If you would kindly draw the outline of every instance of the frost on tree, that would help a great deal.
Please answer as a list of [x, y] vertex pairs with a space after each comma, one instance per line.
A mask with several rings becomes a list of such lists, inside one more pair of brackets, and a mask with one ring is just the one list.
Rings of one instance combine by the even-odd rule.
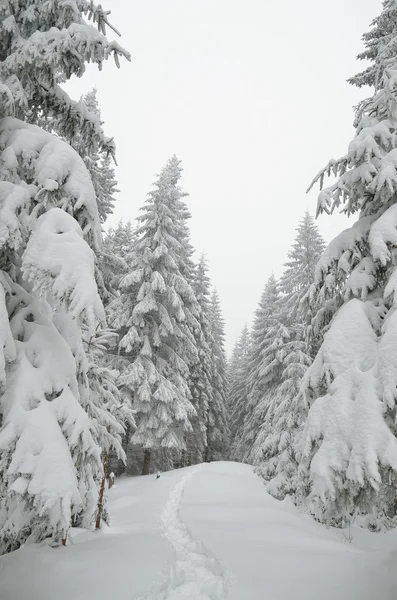
[[85, 360], [84, 352], [88, 360], [86, 369], [88, 384], [88, 392], [82, 398], [83, 405], [96, 431], [96, 440], [102, 451], [103, 471], [99, 494], [98, 507], [96, 515], [96, 529], [100, 528], [102, 519], [109, 524], [109, 517], [106, 507], [106, 479], [112, 471], [111, 462], [112, 458], [125, 464], [126, 456], [122, 443], [124, 434], [136, 425], [129, 397], [122, 392], [117, 385], [120, 372], [106, 365], [109, 346], [114, 347], [114, 339], [118, 334], [108, 329], [103, 329], [98, 326], [93, 332], [85, 328], [82, 337], [83, 342], [74, 354], [81, 361]]
[[[281, 310], [282, 297], [278, 297], [272, 308], [263, 339], [261, 345], [261, 356], [259, 366], [259, 372], [262, 388], [256, 388], [256, 392], [261, 392], [253, 414], [253, 427], [256, 423], [255, 438], [248, 456], [249, 462], [257, 465], [270, 457], [264, 450], [264, 446], [273, 433], [273, 424], [278, 397], [277, 393], [282, 381], [283, 372], [285, 367], [284, 362], [286, 355], [286, 349], [291, 339], [290, 331], [284, 322]], [[274, 462], [262, 464], [262, 475], [269, 479], [274, 473]], [[276, 292], [280, 293], [278, 285]]]
[[243, 462], [252, 462], [251, 453], [258, 434], [258, 430], [263, 422], [268, 406], [266, 394], [270, 391], [268, 384], [273, 376], [268, 369], [275, 356], [269, 350], [273, 340], [273, 336], [277, 322], [277, 311], [279, 296], [279, 287], [277, 281], [273, 275], [267, 281], [258, 307], [255, 313], [251, 336], [251, 345], [249, 358], [247, 382], [248, 389], [247, 398], [247, 404], [244, 422], [239, 439], [234, 444], [234, 456]]
[[192, 432], [186, 435], [188, 454], [188, 464], [203, 462], [208, 454], [208, 441], [207, 437], [208, 415], [209, 408], [213, 400], [212, 375], [211, 330], [210, 321], [210, 283], [206, 258], [202, 255], [194, 273], [193, 288], [199, 307], [198, 321], [199, 325], [194, 331], [198, 355], [198, 361], [193, 363], [190, 370], [190, 389], [192, 396], [192, 402], [197, 413], [192, 419]]
[[312, 404], [306, 426], [303, 465], [311, 483], [311, 492], [307, 501], [310, 507], [320, 518], [342, 522], [358, 513], [370, 515], [372, 525], [395, 517], [395, 495], [397, 462], [396, 421], [397, 360], [395, 350], [397, 342], [396, 310], [397, 226], [397, 143], [395, 135], [397, 124], [397, 57], [396, 53], [397, 27], [395, 2], [386, 1], [382, 13], [365, 39], [367, 57], [371, 59], [371, 67], [351, 81], [356, 84], [370, 83], [375, 88], [373, 97], [360, 104], [356, 118], [356, 133], [345, 156], [331, 164], [315, 178], [322, 184], [326, 172], [333, 173], [337, 178], [335, 183], [319, 192], [318, 212], [331, 212], [342, 204], [347, 214], [359, 213], [357, 222], [337, 237], [326, 250], [317, 268], [316, 285], [328, 295], [339, 294], [341, 306], [337, 311], [318, 355], [307, 376], [307, 396]]
[[228, 365], [228, 398], [227, 402], [229, 427], [231, 443], [230, 456], [232, 460], [239, 460], [238, 449], [238, 444], [241, 437], [245, 418], [247, 414], [248, 398], [248, 387], [247, 382], [250, 353], [250, 333], [248, 327], [245, 326], [233, 350], [231, 358]]
[[101, 271], [105, 288], [109, 291], [109, 301], [117, 296], [120, 277], [128, 272], [128, 265], [133, 248], [135, 237], [135, 231], [130, 221], [124, 223], [120, 220], [116, 228], [109, 228], [104, 238], [103, 245], [103, 249], [101, 253]]
[[[0, 120], [2, 162], [0, 188], [0, 230], [2, 277], [2, 321], [7, 332], [2, 376], [3, 390], [1, 401], [2, 425], [0, 436], [1, 507], [0, 514], [1, 541], [4, 550], [16, 547], [28, 538], [35, 540], [51, 535], [65, 538], [73, 516], [83, 513], [84, 522], [90, 519], [90, 511], [96, 502], [94, 477], [101, 471], [100, 451], [95, 439], [94, 427], [82, 406], [84, 364], [77, 365], [70, 341], [63, 333], [69, 337], [75, 321], [83, 322], [90, 328], [105, 317], [94, 278], [94, 255], [84, 238], [83, 230], [74, 215], [79, 214], [86, 236], [97, 240], [99, 224], [92, 184], [81, 160], [68, 145], [36, 127], [11, 118]], [[75, 327], [72, 342], [77, 343], [80, 328]]]
[[211, 374], [212, 396], [207, 415], [207, 453], [206, 460], [224, 460], [229, 454], [229, 434], [226, 405], [227, 397], [227, 365], [225, 347], [224, 322], [218, 292], [213, 290], [210, 301], [209, 314], [209, 319], [211, 335], [210, 340], [211, 362]]
[[111, 153], [115, 151], [113, 142], [104, 136], [98, 117], [87, 110], [83, 102], [74, 102], [61, 87], [61, 83], [74, 75], [81, 77], [85, 70], [85, 63], [94, 62], [100, 67], [112, 55], [118, 65], [120, 55], [129, 59], [128, 53], [115, 42], [109, 42], [105, 36], [105, 28], [109, 25], [106, 11], [89, 0], [72, 0], [68, 2], [43, 2], [39, 0], [29, 0], [25, 2], [2, 2], [0, 6], [0, 82], [1, 104], [0, 117], [11, 115], [23, 119], [28, 113], [30, 122], [36, 122], [42, 115], [55, 117], [61, 136], [68, 140], [77, 135], [82, 135], [88, 148], [99, 143]]
[[[115, 201], [115, 194], [119, 191], [117, 188], [117, 183], [110, 153], [104, 153], [100, 154], [99, 150], [87, 153], [86, 146], [83, 141], [79, 146], [78, 150], [84, 161], [90, 173], [91, 178], [93, 182], [96, 195], [99, 217], [103, 224], [113, 212]], [[101, 114], [97, 97], [97, 91], [95, 87], [94, 89], [83, 97], [84, 104], [91, 115], [96, 115], [102, 125]], [[76, 145], [72, 142], [74, 148]]]
[[306, 212], [297, 229], [297, 234], [288, 255], [280, 281], [280, 299], [278, 303], [277, 318], [279, 322], [275, 332], [273, 345], [277, 346], [274, 365], [279, 371], [278, 377], [273, 381], [273, 387], [266, 416], [254, 445], [253, 452], [253, 459], [259, 473], [269, 482], [267, 489], [274, 496], [281, 499], [287, 494], [296, 494], [299, 487], [298, 476], [298, 446], [302, 428], [307, 416], [307, 403], [300, 392], [302, 380], [318, 346], [316, 338], [313, 334], [308, 341], [308, 327], [313, 315], [312, 307], [306, 299], [313, 283], [316, 265], [324, 249], [324, 243], [310, 214]]
[[185, 234], [183, 193], [178, 184], [181, 171], [178, 160], [174, 157], [166, 165], [159, 176], [142, 209], [135, 241], [129, 261], [129, 270], [120, 280], [120, 295], [110, 307], [111, 323], [122, 335], [120, 342], [120, 352], [128, 361], [120, 380], [134, 397], [134, 409], [136, 413], [137, 427], [132, 439], [134, 443], [145, 448], [144, 473], [149, 471], [151, 450], [162, 448], [171, 452], [180, 452], [186, 448], [185, 433], [192, 430], [190, 419], [195, 413], [188, 384], [189, 376], [189, 363], [193, 355], [197, 356], [194, 337], [188, 325], [192, 316], [189, 311], [195, 294], [185, 276], [183, 260], [183, 241]]
[[[111, 148], [110, 141], [108, 146], [103, 147], [101, 137], [96, 140], [90, 138], [89, 146], [83, 132], [75, 131], [71, 137], [65, 139], [79, 154], [82, 158], [89, 172], [94, 188], [97, 200], [97, 204], [100, 221], [104, 223], [113, 212], [115, 201], [115, 194], [118, 192], [114, 169], [112, 166], [113, 159], [108, 148]], [[95, 120], [99, 126], [103, 125], [99, 103], [97, 97], [97, 89], [95, 87], [81, 98], [80, 103], [83, 114], [91, 119]], [[37, 124], [50, 132], [62, 137], [62, 116], [59, 120], [55, 116], [45, 117], [39, 115]]]

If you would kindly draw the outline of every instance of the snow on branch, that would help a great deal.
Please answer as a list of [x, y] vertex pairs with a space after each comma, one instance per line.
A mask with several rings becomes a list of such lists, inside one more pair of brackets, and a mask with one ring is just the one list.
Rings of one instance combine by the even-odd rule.
[[33, 282], [33, 289], [43, 295], [49, 292], [60, 302], [67, 301], [69, 311], [77, 318], [81, 316], [93, 329], [98, 321], [105, 322], [104, 311], [98, 292], [94, 272], [94, 256], [93, 252], [83, 238], [82, 232], [76, 220], [59, 208], [52, 208], [40, 217], [30, 239], [22, 259], [22, 271], [26, 280]]
[[[109, 12], [91, 2], [72, 0], [61, 4], [48, 2], [41, 6], [39, 22], [29, 8], [21, 7], [12, 11], [9, 6], [1, 7], [0, 38], [7, 40], [5, 53], [0, 62], [0, 92], [2, 101], [2, 116], [15, 115], [23, 118], [29, 108], [35, 116], [56, 114], [62, 134], [70, 140], [80, 131], [88, 146], [95, 143], [114, 156], [114, 144], [107, 139], [98, 120], [92, 115], [83, 110], [81, 104], [73, 102], [59, 84], [74, 75], [81, 77], [85, 71], [86, 63], [96, 63], [101, 70], [104, 61], [112, 55], [118, 68], [121, 56], [130, 61], [130, 54], [115, 41], [108, 41], [105, 35], [106, 27], [110, 28], [119, 36], [119, 32], [108, 22]], [[84, 19], [84, 15], [96, 25], [92, 25]], [[27, 30], [26, 20], [31, 25]]]
[[37, 203], [31, 217], [48, 204], [59, 205], [65, 210], [76, 216], [83, 230], [84, 235], [91, 235], [94, 246], [101, 246], [101, 233], [95, 193], [91, 179], [83, 160], [67, 143], [38, 127], [13, 118], [9, 117], [0, 121], [0, 144], [2, 177], [20, 185], [19, 189], [8, 183], [2, 183], [4, 192], [0, 188], [0, 201], [3, 194], [4, 199], [0, 206], [0, 210], [8, 208], [0, 227], [0, 242], [2, 237], [2, 228], [7, 228], [7, 232], [17, 232], [16, 212], [28, 202], [28, 196]]

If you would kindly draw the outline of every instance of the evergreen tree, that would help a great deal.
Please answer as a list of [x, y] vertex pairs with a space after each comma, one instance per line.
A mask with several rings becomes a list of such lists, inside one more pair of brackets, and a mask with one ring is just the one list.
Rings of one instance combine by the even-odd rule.
[[234, 448], [234, 456], [244, 463], [252, 460], [251, 453], [260, 427], [264, 420], [267, 409], [266, 396], [270, 389], [273, 377], [269, 370], [270, 365], [274, 359], [274, 353], [269, 352], [278, 323], [277, 315], [279, 295], [279, 287], [273, 274], [266, 283], [258, 308], [255, 313], [251, 336], [251, 345], [248, 369], [248, 398], [245, 418], [241, 436], [237, 441]]
[[108, 231], [104, 239], [104, 245], [106, 252], [119, 258], [125, 261], [127, 260], [129, 255], [132, 251], [136, 236], [135, 235], [135, 231], [130, 220], [124, 223], [121, 219], [114, 230], [112, 227]]
[[[89, 146], [83, 132], [72, 131], [71, 137], [65, 139], [79, 154], [82, 158], [89, 172], [96, 193], [98, 210], [101, 223], [104, 223], [113, 212], [115, 200], [114, 195], [118, 192], [115, 174], [112, 164], [113, 159], [109, 149], [112, 146], [102, 147], [102, 139], [91, 140]], [[92, 119], [96, 119], [97, 123], [101, 126], [103, 125], [100, 109], [97, 97], [97, 89], [95, 87], [81, 98], [80, 103], [83, 109], [83, 114], [88, 115]], [[62, 117], [52, 114], [49, 116], [41, 114], [37, 116], [37, 124], [50, 132], [62, 137]]]
[[117, 386], [118, 372], [106, 366], [106, 357], [109, 345], [114, 345], [113, 339], [117, 335], [110, 330], [97, 328], [93, 333], [86, 331], [83, 340], [85, 355], [80, 352], [81, 360], [88, 360], [87, 370], [88, 394], [85, 399], [86, 403], [85, 408], [95, 428], [97, 441], [102, 451], [103, 467], [103, 472], [98, 501], [98, 509], [96, 517], [96, 529], [100, 528], [102, 518], [108, 523], [109, 518], [106, 508], [106, 479], [109, 475], [109, 462], [111, 454], [118, 460], [125, 464], [126, 460], [126, 455], [122, 445], [122, 440], [127, 428], [135, 425], [132, 408], [129, 399], [122, 394]]
[[250, 352], [250, 334], [247, 324], [242, 331], [240, 336], [234, 348], [231, 359], [228, 366], [228, 378], [229, 382], [228, 399], [229, 429], [232, 443], [230, 457], [234, 460], [238, 460], [237, 450], [239, 438], [241, 438], [245, 419], [247, 415], [248, 401], [248, 387], [247, 383]]
[[225, 342], [224, 325], [218, 292], [213, 290], [210, 301], [209, 316], [209, 320], [211, 335], [210, 339], [211, 365], [211, 377], [212, 397], [209, 406], [207, 422], [207, 451], [206, 460], [224, 460], [229, 454], [229, 436], [226, 407], [227, 393], [227, 366], [226, 355], [224, 346]]
[[[283, 296], [282, 310], [285, 315], [285, 320], [295, 325], [301, 330], [298, 334], [298, 339], [303, 340], [307, 337], [306, 327], [311, 324], [313, 317], [313, 307], [311, 303], [306, 301], [314, 282], [315, 270], [318, 262], [325, 248], [325, 243], [310, 213], [306, 211], [304, 216], [298, 226], [294, 242], [288, 253], [288, 259], [284, 266], [284, 271], [280, 281], [280, 290]], [[311, 336], [310, 351], [313, 359], [318, 349], [318, 345], [315, 336]]]
[[373, 28], [365, 37], [366, 55], [373, 62], [367, 70], [352, 80], [356, 84], [370, 83], [375, 88], [373, 97], [360, 105], [356, 117], [356, 134], [343, 158], [332, 163], [315, 178], [322, 184], [325, 173], [332, 171], [337, 177], [335, 183], [320, 192], [318, 212], [330, 212], [344, 202], [347, 214], [358, 213], [358, 221], [334, 240], [327, 248], [319, 264], [316, 281], [317, 289], [340, 295], [342, 305], [337, 311], [318, 354], [306, 377], [306, 396], [311, 406], [305, 430], [301, 470], [309, 479], [307, 503], [317, 518], [341, 524], [358, 513], [371, 514], [372, 524], [385, 523], [396, 514], [395, 495], [397, 462], [396, 411], [397, 367], [394, 350], [397, 340], [395, 301], [396, 295], [396, 203], [397, 175], [395, 159], [396, 147], [395, 129], [397, 124], [396, 103], [396, 77], [397, 57], [394, 49], [397, 32], [394, 2], [385, 1], [381, 16], [375, 20]]
[[130, 221], [124, 223], [120, 220], [115, 229], [111, 228], [108, 231], [104, 239], [103, 248], [101, 255], [101, 272], [104, 284], [109, 293], [109, 302], [117, 296], [119, 280], [122, 275], [128, 272], [128, 265], [135, 241], [136, 237], [136, 233]]
[[297, 235], [289, 253], [284, 272], [280, 280], [280, 288], [281, 296], [278, 310], [280, 340], [278, 344], [277, 359], [281, 369], [279, 383], [273, 391], [271, 404], [255, 444], [257, 471], [267, 480], [272, 480], [267, 489], [274, 495], [280, 499], [298, 489], [296, 448], [301, 428], [307, 416], [307, 404], [299, 393], [302, 379], [318, 347], [314, 335], [308, 340], [307, 329], [313, 315], [310, 304], [303, 301], [308, 295], [314, 280], [315, 268], [324, 248], [324, 243], [310, 215], [307, 211], [297, 229]]
[[[101, 223], [104, 223], [113, 212], [115, 200], [114, 196], [118, 192], [114, 169], [112, 166], [112, 156], [108, 153], [101, 153], [97, 150], [93, 149], [89, 152], [82, 136], [75, 136], [71, 141], [73, 146], [79, 153], [82, 157], [90, 173], [96, 194], [97, 199], [98, 211]], [[91, 115], [95, 115], [102, 125], [100, 108], [97, 98], [97, 90], [95, 88], [84, 96], [82, 101]]]
[[[277, 390], [281, 384], [284, 367], [283, 362], [285, 355], [285, 348], [290, 340], [290, 333], [283, 320], [283, 315], [281, 310], [282, 298], [279, 296], [272, 311], [271, 318], [268, 322], [262, 344], [261, 360], [259, 368], [259, 375], [262, 380], [262, 390], [254, 411], [253, 427], [256, 427], [255, 438], [248, 456], [249, 462], [255, 465], [264, 460], [263, 449], [264, 443], [273, 432], [273, 421], [277, 403]], [[279, 294], [279, 286], [277, 282], [277, 292]]]
[[196, 340], [199, 362], [193, 365], [190, 375], [190, 388], [192, 396], [192, 402], [196, 410], [196, 414], [193, 418], [192, 422], [193, 432], [187, 435], [187, 443], [189, 455], [188, 462], [202, 462], [207, 454], [207, 427], [209, 406], [213, 404], [212, 375], [212, 355], [211, 351], [212, 341], [210, 323], [210, 280], [208, 276], [208, 270], [206, 258], [202, 255], [195, 271], [195, 277], [193, 283], [193, 287], [199, 306], [199, 328], [196, 335]]
[[[63, 141], [38, 127], [18, 119], [28, 117], [37, 122], [38, 115], [58, 114], [64, 136], [81, 129], [88, 146], [100, 143], [111, 151], [115, 148], [105, 138], [99, 123], [68, 97], [59, 84], [73, 74], [82, 75], [85, 62], [101, 63], [112, 51], [116, 56], [123, 51], [103, 36], [107, 13], [89, 3], [43, 3], [37, 1], [2, 3], [0, 7], [0, 81], [1, 85], [0, 150], [2, 157], [0, 168], [0, 281], [2, 348], [0, 363], [1, 398], [0, 403], [0, 552], [15, 549], [28, 540], [40, 541], [47, 537], [65, 543], [72, 519], [87, 525], [93, 522], [102, 472], [99, 423], [110, 422], [106, 409], [97, 406], [95, 424], [91, 412], [95, 404], [91, 393], [88, 360], [84, 350], [83, 328], [91, 332], [105, 319], [96, 284], [94, 253], [101, 245], [101, 232], [94, 189], [85, 165], [76, 152]], [[97, 32], [83, 20], [89, 12], [101, 31]], [[108, 442], [117, 446], [117, 430], [110, 427]]]
[[269, 406], [253, 449], [253, 460], [257, 467], [257, 472], [266, 480], [270, 482], [266, 490], [279, 499], [284, 498], [286, 494], [295, 493], [299, 486], [297, 479], [297, 463], [296, 449], [302, 425], [307, 415], [307, 406], [300, 394], [300, 389], [304, 375], [311, 362], [310, 356], [308, 355], [306, 342], [299, 340], [297, 331], [291, 326], [287, 327], [283, 326], [281, 340], [276, 358], [280, 366], [280, 378], [278, 384], [271, 389], [270, 400], [267, 400]]
[[349, 83], [359, 87], [368, 86], [377, 92], [382, 85], [383, 77], [387, 68], [394, 68], [396, 52], [397, 14], [397, 7], [394, 0], [383, 0], [383, 9], [380, 15], [373, 20], [371, 30], [365, 33], [362, 38], [365, 45], [365, 50], [356, 57], [361, 60], [369, 61], [368, 68], [349, 79]]
[[183, 274], [183, 241], [185, 234], [184, 209], [181, 199], [184, 195], [178, 184], [181, 170], [175, 159], [171, 159], [162, 171], [142, 210], [143, 214], [137, 219], [140, 225], [129, 263], [129, 272], [121, 277], [120, 286], [121, 294], [111, 308], [113, 325], [121, 332], [120, 351], [129, 359], [120, 381], [133, 394], [137, 428], [132, 441], [145, 449], [144, 473], [149, 473], [151, 449], [161, 448], [180, 452], [186, 449], [184, 435], [191, 430], [190, 420], [195, 413], [188, 384], [191, 357], [197, 354], [194, 338], [189, 327], [192, 306], [195, 299], [194, 292]]

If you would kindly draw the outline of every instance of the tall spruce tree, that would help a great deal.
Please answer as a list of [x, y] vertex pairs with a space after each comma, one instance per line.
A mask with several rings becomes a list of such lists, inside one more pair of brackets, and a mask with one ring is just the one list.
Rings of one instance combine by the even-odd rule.
[[115, 229], [111, 228], [108, 230], [104, 238], [103, 249], [101, 255], [101, 273], [104, 286], [108, 292], [106, 300], [107, 305], [117, 295], [119, 282], [121, 276], [128, 272], [128, 265], [136, 237], [136, 232], [130, 221], [124, 223], [120, 220]]
[[[112, 146], [110, 140], [107, 146], [103, 146], [103, 141], [98, 137], [96, 141], [91, 139], [88, 145], [84, 130], [80, 131], [71, 130], [68, 137], [64, 138], [81, 156], [89, 172], [95, 190], [100, 221], [104, 223], [113, 212], [115, 200], [114, 196], [118, 192], [114, 169], [112, 163], [114, 157], [110, 152]], [[99, 103], [97, 97], [97, 88], [93, 89], [82, 97], [79, 104], [83, 115], [87, 118], [94, 119], [101, 127], [103, 124]], [[40, 113], [36, 116], [38, 125], [50, 132], [63, 137], [63, 115]]]
[[396, 417], [397, 364], [394, 349], [397, 343], [396, 282], [397, 171], [395, 158], [397, 147], [395, 132], [397, 121], [396, 73], [397, 69], [397, 26], [395, 2], [386, 0], [381, 16], [376, 19], [370, 32], [364, 38], [366, 50], [363, 56], [371, 60], [371, 65], [351, 81], [357, 85], [370, 84], [374, 89], [374, 95], [359, 106], [356, 117], [356, 132], [345, 156], [331, 164], [315, 178], [322, 185], [325, 173], [333, 173], [337, 178], [335, 183], [319, 192], [318, 212], [331, 212], [343, 202], [346, 214], [359, 213], [357, 222], [338, 236], [327, 248], [319, 264], [316, 280], [317, 289], [340, 295], [342, 306], [337, 310], [320, 350], [306, 377], [306, 394], [311, 406], [306, 426], [301, 467], [309, 481], [306, 503], [319, 519], [341, 524], [361, 513], [370, 515], [372, 527], [387, 522], [396, 516], [395, 495], [397, 462]]
[[125, 262], [132, 251], [135, 238], [135, 230], [130, 220], [124, 223], [121, 219], [115, 228], [110, 228], [107, 233], [104, 239], [104, 247], [108, 253], [114, 255]]
[[313, 316], [310, 304], [303, 301], [308, 295], [314, 280], [315, 268], [324, 248], [324, 243], [310, 214], [306, 212], [297, 229], [297, 235], [289, 253], [284, 272], [280, 280], [280, 289], [281, 295], [278, 311], [278, 317], [280, 324], [281, 342], [276, 357], [281, 369], [279, 382], [272, 394], [272, 401], [256, 443], [256, 462], [258, 471], [267, 481], [272, 480], [267, 490], [280, 499], [295, 492], [298, 487], [297, 478], [297, 459], [296, 450], [302, 426], [306, 419], [308, 407], [300, 393], [300, 386], [304, 375], [318, 346], [315, 336], [308, 337], [308, 326]]
[[[286, 316], [286, 320], [291, 323], [295, 323], [303, 330], [299, 337], [303, 340], [306, 336], [306, 327], [311, 324], [314, 315], [311, 304], [305, 301], [313, 285], [316, 266], [325, 248], [325, 243], [312, 216], [306, 211], [296, 231], [296, 236], [293, 244], [288, 253], [288, 259], [284, 266], [284, 271], [280, 279], [280, 290], [283, 296], [283, 311]], [[315, 337], [313, 338], [311, 351], [314, 357], [317, 350]]]
[[[102, 473], [99, 421], [109, 425], [107, 440], [118, 448], [119, 428], [103, 406], [97, 406], [95, 423], [91, 412], [95, 404], [90, 385], [89, 364], [84, 348], [83, 337], [85, 329], [92, 332], [105, 318], [94, 275], [95, 265], [93, 250], [100, 248], [101, 231], [94, 189], [85, 165], [76, 152], [62, 140], [21, 119], [37, 120], [39, 115], [57, 115], [64, 136], [80, 130], [88, 146], [100, 144], [113, 151], [98, 121], [67, 96], [59, 85], [73, 74], [82, 75], [87, 61], [100, 64], [110, 55], [126, 54], [117, 45], [108, 43], [103, 33], [107, 19], [105, 11], [89, 2], [45, 3], [37, 1], [2, 3], [0, 7], [0, 74], [1, 92], [0, 129], [2, 161], [0, 167], [0, 263], [1, 333], [0, 384], [0, 552], [15, 549], [28, 540], [40, 541], [46, 538], [65, 543], [72, 520], [88, 525], [93, 524]], [[83, 15], [93, 18], [100, 31], [87, 24]]]
[[[83, 142], [75, 135], [71, 142], [82, 157], [90, 173], [93, 183], [97, 199], [98, 211], [101, 223], [105, 223], [107, 219], [113, 212], [115, 201], [115, 195], [118, 191], [116, 178], [114, 169], [112, 165], [112, 155], [108, 152], [100, 152], [94, 149], [87, 153], [87, 145]], [[83, 97], [82, 101], [91, 115], [95, 115], [102, 125], [100, 106], [97, 97], [97, 89], [95, 88]]]
[[225, 349], [225, 343], [224, 324], [218, 292], [214, 289], [211, 295], [209, 313], [209, 320], [211, 335], [210, 341], [211, 361], [211, 376], [212, 396], [208, 411], [207, 426], [207, 451], [206, 460], [224, 460], [229, 454], [229, 436], [227, 414], [226, 410], [227, 392], [227, 363]]
[[212, 343], [210, 320], [210, 280], [208, 274], [207, 262], [203, 254], [195, 270], [195, 277], [193, 283], [193, 287], [200, 310], [199, 315], [199, 328], [196, 334], [196, 339], [199, 361], [193, 365], [190, 375], [190, 387], [192, 395], [192, 401], [196, 410], [196, 414], [192, 420], [193, 431], [186, 436], [189, 456], [189, 462], [202, 462], [207, 454], [207, 428], [209, 407], [213, 404], [212, 373], [212, 355], [211, 351]]
[[286, 344], [290, 341], [290, 333], [284, 322], [281, 308], [282, 304], [282, 297], [280, 297], [279, 285], [277, 284], [278, 299], [273, 307], [271, 317], [268, 321], [262, 344], [261, 360], [259, 370], [259, 374], [262, 381], [262, 390], [254, 411], [254, 416], [253, 427], [256, 423], [255, 439], [252, 445], [248, 458], [249, 462], [256, 465], [263, 460], [263, 447], [265, 442], [272, 433], [273, 420], [277, 402], [277, 392], [282, 380], [282, 376], [284, 367], [283, 362]]
[[111, 307], [111, 322], [121, 333], [120, 352], [129, 360], [121, 377], [121, 384], [133, 394], [137, 426], [132, 442], [145, 448], [143, 474], [149, 473], [151, 450], [161, 448], [174, 452], [181, 452], [186, 449], [185, 434], [192, 429], [190, 420], [195, 413], [188, 384], [189, 376], [189, 363], [197, 354], [194, 337], [190, 327], [195, 296], [191, 286], [184, 276], [188, 268], [183, 264], [184, 252], [184, 241], [186, 233], [184, 194], [179, 185], [181, 170], [178, 159], [172, 158], [163, 169], [148, 197], [138, 221], [137, 237], [130, 255], [129, 270], [120, 280], [120, 296]]
[[278, 314], [279, 287], [275, 276], [271, 275], [266, 284], [258, 308], [255, 313], [251, 336], [251, 343], [248, 370], [248, 397], [246, 414], [241, 435], [234, 447], [234, 457], [243, 462], [252, 462], [251, 453], [258, 434], [259, 429], [264, 420], [268, 408], [265, 396], [270, 390], [269, 384], [273, 378], [267, 370], [273, 360], [272, 353], [269, 354], [269, 349], [273, 341], [275, 330], [278, 323]]
[[247, 415], [248, 401], [248, 382], [247, 384], [250, 352], [250, 333], [247, 324], [242, 331], [232, 353], [228, 366], [228, 378], [229, 382], [227, 408], [228, 407], [229, 426], [231, 442], [230, 458], [234, 460], [240, 459], [237, 453], [238, 442], [242, 435], [243, 428], [245, 419]]

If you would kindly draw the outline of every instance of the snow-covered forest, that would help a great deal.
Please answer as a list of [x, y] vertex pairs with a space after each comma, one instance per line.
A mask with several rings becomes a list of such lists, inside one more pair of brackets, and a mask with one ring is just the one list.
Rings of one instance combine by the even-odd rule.
[[[397, 526], [397, 0], [384, 0], [381, 12], [363, 36], [363, 69], [348, 82], [364, 91], [354, 113], [354, 133], [349, 144], [317, 174], [309, 187], [318, 189], [317, 215], [311, 214], [302, 200], [301, 218], [286, 250], [282, 273], [263, 273], [263, 290], [254, 315], [249, 315], [230, 355], [227, 351], [223, 299], [211, 274], [211, 256], [194, 247], [190, 227], [194, 220], [184, 182], [183, 157], [172, 155], [158, 170], [139, 210], [110, 225], [120, 192], [117, 176], [117, 144], [102, 117], [96, 88], [74, 99], [64, 86], [73, 77], [84, 78], [87, 64], [113, 60], [119, 70], [130, 69], [131, 54], [112, 38], [120, 35], [107, 10], [89, 0], [5, 0], [0, 3], [0, 471], [0, 555], [15, 557], [28, 548], [56, 553], [59, 561], [81, 531], [103, 534], [112, 529], [114, 514], [119, 529], [124, 496], [111, 501], [113, 486], [136, 498], [155, 477], [174, 484], [164, 505], [162, 532], [178, 556], [169, 587], [144, 598], [226, 599], [222, 561], [212, 557], [178, 519], [185, 486], [201, 464], [227, 461], [231, 464], [202, 472], [203, 487], [195, 487], [195, 498], [209, 498], [223, 476], [231, 495], [238, 495], [237, 477], [259, 498], [263, 489], [269, 511], [290, 511], [290, 520], [305, 518], [314, 537], [325, 525], [340, 531], [364, 530], [363, 545]], [[330, 241], [323, 239], [315, 217], [340, 211], [351, 217], [351, 225]], [[262, 485], [260, 490], [247, 470], [249, 465]], [[263, 598], [263, 590], [247, 596], [242, 598]], [[184, 575], [193, 568], [195, 585]], [[222, 244], [222, 223], [218, 223], [219, 239]]]

